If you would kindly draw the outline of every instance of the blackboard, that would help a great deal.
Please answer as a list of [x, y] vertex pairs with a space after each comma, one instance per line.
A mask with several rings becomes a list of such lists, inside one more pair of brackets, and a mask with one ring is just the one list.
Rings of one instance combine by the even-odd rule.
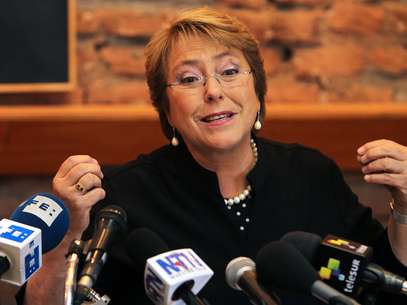
[[0, 92], [9, 91], [13, 87], [17, 93], [19, 88], [33, 87], [32, 91], [41, 91], [42, 87], [45, 91], [54, 85], [61, 90], [70, 88], [72, 84], [72, 73], [73, 57], [71, 53], [73, 40], [69, 39], [74, 36], [72, 4], [71, 0], [0, 0]]

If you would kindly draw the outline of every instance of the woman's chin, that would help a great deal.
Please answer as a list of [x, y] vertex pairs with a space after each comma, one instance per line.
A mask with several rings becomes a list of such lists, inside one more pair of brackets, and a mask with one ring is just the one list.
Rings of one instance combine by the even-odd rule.
[[218, 150], [223, 150], [227, 151], [228, 150], [232, 150], [242, 144], [242, 138], [244, 138], [240, 135], [232, 134], [223, 134], [225, 135], [220, 135], [211, 139], [208, 143], [208, 147]]

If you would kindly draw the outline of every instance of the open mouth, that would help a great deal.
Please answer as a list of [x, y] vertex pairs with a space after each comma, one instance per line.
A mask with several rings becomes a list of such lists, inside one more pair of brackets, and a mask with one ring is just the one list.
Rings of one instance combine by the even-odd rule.
[[231, 112], [224, 112], [226, 113], [211, 114], [213, 115], [205, 116], [200, 120], [206, 123], [215, 122], [213, 121], [218, 121], [230, 118], [235, 114]]

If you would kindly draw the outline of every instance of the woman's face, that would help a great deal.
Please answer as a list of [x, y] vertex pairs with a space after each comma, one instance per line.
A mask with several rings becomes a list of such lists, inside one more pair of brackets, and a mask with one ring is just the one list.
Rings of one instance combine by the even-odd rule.
[[[169, 54], [167, 72], [168, 77], [167, 84], [182, 84], [187, 86], [198, 83], [200, 79], [207, 77], [206, 81], [195, 87], [184, 87], [180, 85], [167, 86], [167, 93], [169, 100], [169, 108], [168, 119], [171, 125], [180, 133], [190, 150], [196, 150], [200, 152], [230, 149], [247, 142], [258, 111], [260, 107], [260, 103], [255, 92], [252, 74], [248, 73], [250, 67], [241, 51], [234, 49], [230, 49], [220, 44], [205, 38], [197, 37], [180, 40]], [[211, 76], [215, 74], [225, 78], [230, 77], [231, 81], [219, 82], [216, 78]]]

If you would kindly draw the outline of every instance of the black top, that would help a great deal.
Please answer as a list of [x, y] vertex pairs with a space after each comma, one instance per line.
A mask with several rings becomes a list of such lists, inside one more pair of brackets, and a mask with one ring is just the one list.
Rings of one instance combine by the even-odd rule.
[[[170, 249], [191, 248], [214, 270], [214, 276], [199, 294], [213, 305], [232, 304], [236, 305], [251, 304], [244, 294], [229, 287], [226, 283], [224, 274], [227, 263], [235, 257], [246, 256], [254, 259], [258, 250], [271, 241], [280, 239], [287, 232], [298, 230], [315, 233], [323, 237], [329, 233], [373, 246], [375, 250], [375, 260], [382, 266], [398, 274], [407, 274], [406, 270], [391, 253], [386, 232], [378, 222], [371, 218], [371, 210], [359, 204], [357, 198], [344, 181], [340, 171], [334, 162], [315, 150], [296, 144], [289, 145], [256, 138], [258, 150], [258, 161], [248, 176], [252, 189], [251, 196], [246, 203], [246, 208], [239, 207], [231, 210], [227, 209], [219, 189], [216, 174], [201, 167], [194, 160], [182, 142], [179, 147], [165, 146], [147, 155], [143, 155], [125, 165], [106, 171], [103, 184], [108, 197], [93, 208], [92, 213], [109, 204], [121, 205], [128, 213], [128, 232], [140, 227], [146, 227], [158, 234], [168, 245]], [[143, 281], [144, 266], [133, 263], [126, 253], [123, 238], [114, 246], [94, 288], [101, 294], [107, 294], [112, 298], [111, 305], [151, 304], [144, 294]], [[281, 294], [282, 304], [321, 304], [311, 296], [292, 294]], [[396, 300], [387, 299], [386, 304], [395, 304]], [[90, 229], [84, 235], [90, 237]], [[236, 209], [242, 212], [238, 217]]]
[[[94, 208], [93, 212], [108, 204], [119, 204], [127, 211], [129, 232], [139, 227], [146, 227], [157, 233], [168, 245], [170, 249], [191, 248], [213, 269], [215, 274], [200, 294], [212, 304], [251, 304], [241, 292], [233, 290], [226, 284], [224, 271], [228, 261], [240, 256], [255, 257], [259, 249], [271, 241], [280, 239], [285, 233], [296, 230], [311, 232], [324, 236], [329, 233], [374, 246], [375, 250], [375, 260], [383, 266], [391, 269], [398, 274], [405, 274], [406, 270], [392, 254], [385, 231], [377, 221], [371, 218], [371, 210], [359, 204], [357, 198], [344, 181], [340, 171], [334, 162], [315, 150], [296, 144], [289, 145], [256, 138], [259, 154], [257, 163], [248, 176], [253, 191], [239, 217], [234, 210], [228, 210], [219, 189], [216, 174], [203, 168], [196, 162], [183, 144], [177, 147], [165, 146], [147, 155], [143, 155], [125, 165], [105, 172], [104, 187], [107, 193], [106, 199]], [[143, 279], [144, 266], [135, 266], [124, 252], [124, 242], [119, 242], [112, 251], [95, 288], [99, 293], [107, 293], [112, 299], [111, 305], [150, 304], [144, 294]], [[284, 304], [320, 304], [313, 297], [290, 294], [281, 296]]]

